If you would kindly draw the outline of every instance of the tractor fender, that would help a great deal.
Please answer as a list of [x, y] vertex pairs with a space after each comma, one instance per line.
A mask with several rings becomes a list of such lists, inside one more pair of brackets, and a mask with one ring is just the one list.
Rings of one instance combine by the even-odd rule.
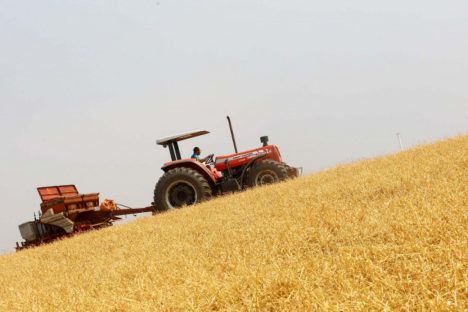
[[181, 159], [183, 160], [178, 160], [164, 164], [161, 169], [166, 172], [175, 168], [181, 168], [179, 167], [189, 168], [194, 170], [198, 172], [209, 182], [215, 184], [221, 176], [221, 175], [214, 167], [211, 171], [208, 166], [196, 160], [192, 159]]

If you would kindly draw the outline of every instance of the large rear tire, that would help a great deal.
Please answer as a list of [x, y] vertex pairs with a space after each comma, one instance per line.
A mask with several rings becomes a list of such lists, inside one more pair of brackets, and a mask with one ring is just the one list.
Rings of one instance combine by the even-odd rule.
[[159, 180], [155, 187], [154, 196], [154, 202], [158, 211], [165, 211], [169, 209], [179, 208], [185, 206], [193, 205], [211, 198], [212, 194], [212, 190], [209, 184], [205, 178], [195, 170], [187, 168], [176, 168], [166, 172]]
[[246, 180], [248, 186], [251, 187], [262, 186], [279, 182], [285, 180], [289, 178], [288, 169], [286, 165], [282, 163], [276, 161], [270, 160], [265, 160], [257, 163], [251, 168]]

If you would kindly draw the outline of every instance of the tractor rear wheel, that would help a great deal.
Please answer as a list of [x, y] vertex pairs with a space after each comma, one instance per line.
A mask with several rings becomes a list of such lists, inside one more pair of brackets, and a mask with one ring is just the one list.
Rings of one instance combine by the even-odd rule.
[[154, 196], [154, 202], [158, 211], [165, 211], [169, 209], [179, 208], [185, 206], [192, 205], [208, 199], [212, 196], [212, 190], [209, 184], [205, 178], [195, 170], [188, 168], [176, 168], [166, 172], [159, 180], [155, 187]]
[[247, 177], [247, 185], [251, 187], [261, 186], [276, 183], [285, 180], [289, 178], [287, 165], [276, 161], [270, 160], [265, 160], [259, 162], [252, 167]]

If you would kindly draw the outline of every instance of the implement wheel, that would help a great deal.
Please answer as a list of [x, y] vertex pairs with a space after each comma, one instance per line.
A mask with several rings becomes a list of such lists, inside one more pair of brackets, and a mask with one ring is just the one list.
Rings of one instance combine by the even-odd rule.
[[209, 184], [203, 176], [193, 169], [185, 168], [176, 168], [166, 172], [160, 179], [156, 185], [154, 193], [154, 201], [158, 211], [165, 211], [169, 209], [179, 208], [185, 206], [193, 205], [208, 199], [212, 197], [212, 190]]
[[271, 184], [283, 181], [289, 178], [287, 165], [271, 160], [265, 160], [257, 163], [251, 168], [247, 178], [247, 185], [251, 187], [262, 186]]

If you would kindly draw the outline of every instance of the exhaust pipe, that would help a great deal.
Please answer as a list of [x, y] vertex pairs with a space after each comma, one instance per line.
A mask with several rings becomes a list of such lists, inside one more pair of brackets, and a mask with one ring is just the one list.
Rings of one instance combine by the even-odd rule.
[[235, 151], [236, 155], [238, 152], [237, 146], [234, 133], [230, 117], [228, 115], [227, 118], [229, 125], [232, 138]]

